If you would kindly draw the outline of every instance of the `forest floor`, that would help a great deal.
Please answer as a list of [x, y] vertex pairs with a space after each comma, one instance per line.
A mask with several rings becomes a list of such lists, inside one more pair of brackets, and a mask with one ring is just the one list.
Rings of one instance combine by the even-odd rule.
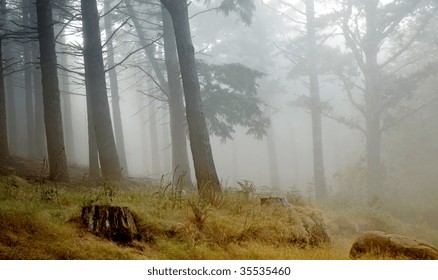
[[[331, 241], [330, 245], [314, 246], [304, 246], [290, 241], [287, 224], [292, 221], [284, 218], [282, 210], [267, 210], [259, 204], [261, 195], [256, 192], [245, 195], [238, 191], [227, 188], [218, 206], [214, 207], [190, 195], [181, 196], [172, 191], [172, 187], [163, 180], [155, 182], [136, 179], [127, 179], [117, 182], [88, 182], [85, 176], [86, 170], [71, 166], [71, 183], [57, 183], [46, 180], [47, 170], [44, 164], [15, 159], [0, 168], [0, 204], [0, 259], [157, 259], [172, 260], [195, 259], [263, 259], [291, 259], [312, 260], [349, 259], [349, 251], [352, 243], [364, 230], [379, 230], [406, 235], [425, 240], [433, 245], [438, 246], [438, 231], [427, 224], [403, 221], [382, 210], [371, 207], [359, 207], [343, 206], [334, 201], [319, 205], [306, 204], [297, 194], [288, 194], [290, 204], [313, 210], [324, 219]], [[81, 207], [95, 203], [128, 206], [141, 222], [142, 239], [126, 245], [118, 244], [98, 237], [89, 232], [80, 224]]]

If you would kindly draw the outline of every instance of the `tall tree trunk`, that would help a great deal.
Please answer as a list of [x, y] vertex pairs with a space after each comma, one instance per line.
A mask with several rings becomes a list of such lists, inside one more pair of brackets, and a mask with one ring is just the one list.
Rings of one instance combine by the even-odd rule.
[[100, 171], [99, 158], [98, 150], [96, 140], [96, 136], [94, 126], [93, 113], [91, 107], [91, 103], [90, 99], [92, 94], [93, 94], [89, 88], [86, 89], [87, 111], [87, 117], [88, 127], [87, 125], [88, 133], [88, 144], [89, 152], [88, 150], [89, 162], [89, 179], [94, 180], [100, 177], [101, 175]]
[[150, 63], [157, 78], [159, 84], [165, 95], [168, 95], [168, 86], [165, 78], [155, 58], [155, 54], [154, 45], [148, 42], [146, 34], [139, 21], [133, 8], [131, 0], [125, 0], [126, 7], [133, 23], [140, 41], [141, 46], [145, 46], [144, 50], [147, 57]]
[[91, 106], [94, 128], [99, 155], [100, 163], [102, 170], [102, 174], [105, 178], [116, 179], [121, 177], [121, 170], [114, 137], [106, 88], [105, 74], [103, 62], [98, 13], [96, 0], [81, 0], [81, 6], [83, 26], [84, 48], [85, 82], [87, 89], [87, 93], [91, 95], [89, 99]]
[[[72, 114], [72, 110], [70, 90], [70, 83], [69, 79], [68, 72], [64, 70], [60, 70], [60, 86], [62, 91], [61, 98], [63, 104], [64, 128], [64, 133], [66, 141], [66, 150], [67, 156], [70, 162], [75, 162], [75, 157], [74, 136]], [[63, 34], [59, 35], [59, 39], [61, 46], [60, 48], [61, 54], [59, 55], [60, 59], [60, 64], [66, 68], [68, 64], [68, 55], [62, 52], [62, 46], [65, 44], [65, 28]], [[61, 22], [65, 19], [60, 15], [58, 20]]]
[[[275, 144], [274, 139], [275, 139], [274, 134], [273, 126], [271, 122], [271, 126], [270, 126], [266, 136], [267, 140], [267, 144], [269, 163], [269, 167], [270, 181], [271, 187], [275, 190], [280, 190], [280, 186], [279, 173], [278, 164], [277, 153]], [[271, 115], [269, 107], [268, 107], [266, 112], [269, 118], [271, 118]]]
[[159, 152], [158, 138], [156, 113], [157, 111], [155, 107], [155, 100], [153, 97], [150, 99], [149, 106], [149, 122], [151, 145], [151, 161], [152, 173], [156, 175], [161, 175], [161, 166]]
[[[7, 127], [6, 101], [5, 90], [3, 71], [3, 61], [2, 48], [3, 50], [2, 42], [3, 40], [0, 34], [0, 159], [10, 156], [9, 155], [8, 134]], [[0, 27], [3, 27], [3, 18], [1, 22]], [[3, 17], [3, 12], [1, 16]], [[3, 3], [0, 4], [3, 6]]]
[[[3, 31], [0, 31], [0, 159], [4, 158], [9, 156], [8, 131], [7, 123], [6, 100], [6, 96], [4, 78], [4, 72], [3, 67], [4, 69], [3, 58]], [[7, 14], [6, 7], [6, 0], [0, 0], [0, 29], [5, 28]]]
[[173, 180], [174, 184], [179, 182], [183, 184], [183, 187], [192, 185], [187, 147], [186, 135], [185, 131], [186, 125], [186, 119], [184, 111], [183, 89], [180, 80], [180, 74], [175, 37], [171, 16], [166, 9], [162, 5], [163, 35], [163, 39], [165, 55], [165, 60], [167, 72], [168, 80], [169, 95], [168, 99], [169, 105], [170, 127], [172, 150], [172, 162]]
[[[24, 75], [24, 79], [25, 99], [26, 108], [27, 144], [27, 156], [30, 158], [34, 158], [36, 155], [35, 138], [35, 125], [34, 104], [33, 99], [34, 93], [32, 85], [32, 79], [31, 56], [31, 42], [23, 42]], [[22, 16], [23, 26], [30, 27], [30, 0], [22, 0]]]
[[366, 150], [367, 154], [367, 187], [369, 195], [373, 195], [380, 192], [382, 188], [382, 180], [381, 155], [380, 151], [381, 143], [381, 127], [380, 125], [381, 115], [380, 111], [381, 101], [379, 85], [380, 68], [377, 61], [377, 55], [379, 51], [379, 45], [377, 35], [377, 11], [379, 0], [366, 1], [365, 7], [366, 17], [366, 33], [364, 41], [364, 50], [366, 61], [363, 71], [365, 82], [365, 102], [367, 110], [366, 124], [367, 132]]
[[186, 104], [186, 114], [188, 125], [190, 142], [195, 169], [199, 196], [208, 200], [222, 192], [219, 180], [217, 175], [212, 153], [208, 131], [205, 118], [202, 109], [202, 103], [200, 93], [200, 86], [196, 66], [194, 48], [192, 42], [189, 22], [187, 1], [179, 1], [161, 0], [162, 4], [166, 7], [172, 17], [182, 78], [184, 93]]
[[139, 113], [139, 125], [141, 145], [141, 153], [142, 165], [144, 169], [146, 177], [149, 173], [149, 163], [148, 161], [149, 157], [148, 148], [147, 150], [148, 145], [147, 141], [149, 141], [148, 133], [147, 132], [146, 127], [147, 119], [145, 107], [146, 105], [145, 99], [147, 98], [143, 95], [138, 93], [137, 98], [137, 102]]
[[239, 180], [238, 176], [239, 172], [239, 165], [237, 151], [237, 142], [236, 138], [233, 138], [232, 141], [231, 146], [232, 144], [232, 173], [233, 182], [237, 182]]
[[[7, 117], [8, 137], [9, 147], [10, 153], [15, 155], [18, 153], [18, 149], [17, 145], [18, 141], [17, 122], [16, 102], [15, 93], [14, 73], [10, 73], [4, 80], [5, 82], [7, 102]], [[11, 52], [9, 48], [11, 46], [5, 46], [5, 60], [11, 57], [10, 54]]]
[[125, 145], [122, 122], [120, 107], [119, 89], [116, 69], [114, 67], [115, 64], [114, 59], [114, 52], [113, 43], [111, 38], [112, 34], [112, 24], [110, 12], [110, 0], [104, 0], [104, 12], [106, 15], [104, 18], [105, 32], [107, 40], [106, 44], [107, 48], [107, 63], [109, 70], [108, 72], [110, 84], [110, 89], [112, 100], [112, 107], [114, 126], [116, 145], [122, 168], [122, 172], [124, 175], [128, 175], [128, 169], [126, 156]]
[[[41, 74], [39, 62], [38, 58], [40, 53], [39, 48], [38, 42], [33, 41], [31, 44], [32, 60], [36, 65], [33, 69], [33, 85], [35, 105], [35, 143], [36, 155], [35, 153], [37, 159], [42, 159], [47, 156], [47, 145], [45, 133], [44, 116], [44, 111], [42, 89], [41, 78]], [[33, 26], [37, 21], [37, 16], [36, 11], [35, 0], [31, 0], [32, 3], [30, 11], [30, 21]]]
[[316, 198], [318, 201], [327, 197], [327, 191], [325, 177], [323, 155], [322, 130], [321, 119], [321, 106], [319, 90], [320, 90], [317, 66], [317, 51], [316, 42], [315, 19], [314, 0], [306, 0], [307, 36], [308, 48], [307, 57], [309, 77], [309, 85], [311, 105], [312, 130], [313, 140], [313, 158], [314, 168], [315, 190]]
[[64, 144], [61, 109], [60, 102], [60, 94], [58, 80], [57, 66], [54, 34], [52, 12], [52, 0], [36, 0], [37, 12], [39, 43], [41, 52], [40, 54], [43, 92], [44, 116], [46, 131], [47, 145], [50, 169], [50, 178], [53, 180], [59, 180], [68, 181], [69, 179]]
[[171, 161], [171, 145], [169, 120], [168, 116], [169, 112], [167, 110], [166, 106], [161, 106], [160, 111], [162, 115], [162, 123], [161, 127], [162, 135], [161, 147], [163, 156], [162, 166], [162, 170], [164, 174], [168, 174], [172, 172]]

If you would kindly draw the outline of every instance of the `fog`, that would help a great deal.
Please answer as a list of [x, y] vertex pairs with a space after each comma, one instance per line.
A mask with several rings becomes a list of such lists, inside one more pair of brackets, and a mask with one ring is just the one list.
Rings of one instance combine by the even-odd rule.
[[[258, 70], [267, 75], [257, 83], [261, 84], [271, 80], [276, 80], [278, 88], [268, 88], [261, 94], [264, 103], [268, 104], [272, 111], [270, 132], [276, 151], [280, 188], [286, 191], [293, 187], [305, 191], [313, 181], [312, 142], [311, 119], [308, 110], [295, 107], [291, 104], [299, 95], [306, 94], [307, 89], [298, 82], [287, 78], [288, 65], [277, 46], [283, 44], [287, 37], [277, 37], [291, 32], [284, 30], [279, 34], [267, 35], [278, 31], [282, 26], [272, 26], [265, 17], [267, 14], [277, 22], [287, 26], [287, 19], [266, 7], [258, 4], [252, 24], [247, 27], [233, 14], [228, 17], [215, 12], [204, 13], [194, 17], [191, 22], [192, 26], [195, 49], [200, 51], [198, 58], [214, 63], [240, 63]], [[166, 103], [159, 100], [154, 102], [147, 94], [155, 95], [153, 81], [138, 70], [120, 66], [118, 70], [121, 99], [121, 108], [129, 173], [130, 177], [146, 177], [159, 178], [163, 175], [169, 176], [172, 171], [170, 163], [170, 147], [168, 107]], [[271, 176], [269, 172], [268, 146], [266, 137], [260, 140], [246, 134], [246, 130], [237, 126], [232, 140], [223, 141], [217, 136], [211, 136], [212, 149], [218, 174], [224, 186], [236, 186], [237, 180], [250, 180], [257, 186], [271, 187]], [[334, 187], [333, 175], [337, 172], [358, 159], [363, 152], [363, 140], [360, 134], [330, 119], [323, 119], [323, 127], [326, 174], [330, 187]], [[69, 160], [82, 166], [88, 166], [87, 118], [84, 86], [71, 83], [70, 88], [73, 111], [75, 155]], [[336, 110], [345, 114], [355, 114], [341, 88], [334, 84], [325, 83], [321, 90], [322, 100], [329, 100]], [[267, 37], [248, 38], [269, 48], [265, 58], [252, 53], [245, 53], [251, 46], [239, 36], [246, 33], [254, 35], [259, 33], [261, 28]], [[159, 169], [152, 159], [153, 150], [150, 137], [151, 123], [151, 113], [155, 116], [158, 135]], [[192, 15], [207, 8], [194, 2]], [[69, 42], [81, 42], [82, 38], [75, 34], [67, 37]], [[236, 53], [224, 53], [220, 48], [226, 48], [225, 43], [235, 49]], [[215, 35], [226, 36], [229, 31], [233, 36], [223, 43]], [[212, 24], [204, 24], [205, 20], [210, 20]], [[118, 59], [123, 59], [125, 54], [121, 53]], [[269, 66], [262, 63], [269, 60]], [[121, 39], [129, 35], [122, 34]]]
[[[348, 189], [364, 188], [368, 184], [382, 184], [385, 191], [396, 191], [400, 193], [423, 192], [436, 194], [436, 174], [431, 166], [437, 166], [436, 153], [437, 132], [432, 120], [436, 113], [436, 97], [434, 93], [436, 82], [436, 32], [433, 26], [437, 19], [435, 3], [426, 1], [413, 5], [406, 1], [378, 1], [374, 11], [371, 4], [359, 4], [354, 1], [314, 1], [314, 19], [312, 27], [304, 1], [243, 1], [230, 8], [220, 1], [192, 1], [188, 7], [191, 32], [196, 58], [209, 65], [240, 64], [261, 74], [255, 80], [257, 84], [257, 108], [270, 122], [261, 139], [247, 133], [250, 126], [243, 127], [238, 120], [231, 120], [223, 116], [217, 118], [227, 123], [232, 139], [210, 133], [212, 154], [219, 179], [223, 187], [238, 187], [236, 181], [249, 180], [261, 190], [277, 188], [284, 192], [293, 189], [314, 197], [315, 189], [315, 112], [319, 110], [323, 161], [323, 175], [329, 196]], [[113, 43], [119, 91], [121, 116], [126, 153], [128, 177], [159, 179], [163, 176], [171, 179], [173, 170], [169, 106], [141, 40], [123, 4], [107, 1], [114, 8], [108, 15], [113, 19], [111, 39], [106, 37], [101, 17], [101, 33], [105, 66], [108, 70], [108, 38]], [[69, 99], [71, 108], [73, 147], [66, 147], [68, 163], [87, 168], [89, 162], [87, 105], [81, 52], [83, 45], [81, 22], [71, 17], [77, 12], [65, 16], [55, 27], [58, 33], [58, 57], [67, 55], [67, 64], [60, 68], [60, 75], [68, 77], [68, 87], [61, 85], [62, 100]], [[156, 1], [142, 5], [134, 1], [135, 11], [161, 70], [165, 72], [162, 22]], [[27, 124], [24, 118], [16, 118], [15, 154], [27, 157]], [[23, 83], [24, 72], [17, 71], [9, 75], [16, 86], [15, 113], [18, 117], [25, 113]], [[317, 92], [311, 93], [312, 83], [310, 61], [314, 61], [318, 80]], [[188, 153], [193, 181], [196, 176], [188, 135], [186, 130]], [[315, 57], [308, 56], [312, 48], [307, 38], [314, 31]], [[112, 98], [108, 74], [106, 80], [111, 111]], [[103, 16], [103, 1], [98, 1], [99, 14]], [[69, 0], [69, 7], [77, 7], [78, 3]], [[201, 79], [201, 92], [208, 83]], [[66, 103], [62, 102], [63, 115], [66, 115]], [[222, 85], [227, 91], [233, 88], [229, 85]], [[61, 37], [67, 44], [59, 44]]]

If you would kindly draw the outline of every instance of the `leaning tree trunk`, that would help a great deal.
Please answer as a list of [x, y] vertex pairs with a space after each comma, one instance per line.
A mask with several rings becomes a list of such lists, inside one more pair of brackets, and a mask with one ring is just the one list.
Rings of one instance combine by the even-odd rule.
[[38, 31], [39, 43], [41, 52], [40, 55], [43, 92], [44, 115], [50, 171], [50, 178], [53, 180], [59, 180], [68, 181], [69, 179], [64, 144], [60, 98], [60, 94], [58, 80], [57, 66], [54, 34], [52, 14], [52, 0], [36, 0], [37, 9]]
[[131, 0], [125, 0], [126, 7], [129, 15], [130, 15], [140, 41], [141, 46], [145, 47], [144, 50], [145, 54], [148, 58], [148, 59], [157, 78], [159, 85], [166, 95], [168, 94], [167, 84], [166, 80], [156, 59], [155, 58], [154, 44], [148, 42], [146, 34], [137, 17], [132, 4]]
[[83, 23], [84, 49], [85, 78], [87, 90], [87, 94], [90, 94], [89, 99], [92, 112], [93, 122], [102, 173], [105, 178], [116, 179], [121, 177], [121, 170], [114, 137], [106, 89], [106, 85], [100, 34], [99, 19], [96, 0], [81, 0], [82, 19]]
[[171, 17], [167, 10], [162, 5], [163, 35], [163, 39], [165, 55], [165, 60], [167, 72], [168, 80], [169, 95], [168, 100], [169, 104], [170, 126], [172, 149], [172, 160], [173, 182], [174, 184], [181, 183], [182, 187], [187, 186], [191, 186], [192, 182], [191, 178], [185, 130], [186, 126], [184, 108], [183, 91], [180, 80], [179, 61], [178, 61], [176, 44], [173, 26]]
[[106, 44], [107, 48], [107, 60], [109, 69], [108, 73], [110, 84], [110, 89], [112, 100], [112, 106], [114, 126], [115, 137], [118, 154], [120, 158], [120, 163], [122, 167], [122, 172], [124, 175], [128, 175], [128, 169], [126, 155], [122, 121], [120, 107], [119, 89], [118, 82], [117, 73], [115, 68], [114, 55], [114, 51], [113, 42], [111, 38], [112, 34], [112, 24], [110, 12], [110, 5], [109, 0], [104, 0], [104, 11], [106, 15], [104, 18], [105, 32], [107, 40]]
[[210, 199], [214, 196], [221, 193], [221, 186], [215, 168], [206, 121], [202, 109], [202, 101], [201, 101], [199, 80], [196, 67], [194, 48], [192, 42], [188, 14], [188, 8], [187, 1], [179, 1], [161, 0], [162, 4], [166, 7], [172, 17], [182, 78], [186, 105], [186, 114], [188, 125], [190, 142], [195, 169], [196, 176], [199, 195], [205, 199]]
[[313, 137], [313, 155], [314, 169], [315, 189], [316, 199], [320, 200], [327, 197], [327, 191], [325, 179], [323, 156], [322, 130], [321, 117], [321, 104], [319, 90], [319, 80], [317, 66], [317, 49], [316, 45], [314, 0], [306, 0], [306, 14], [307, 22], [306, 24], [307, 30], [308, 53], [307, 57], [309, 77], [309, 83], [311, 106], [312, 129]]

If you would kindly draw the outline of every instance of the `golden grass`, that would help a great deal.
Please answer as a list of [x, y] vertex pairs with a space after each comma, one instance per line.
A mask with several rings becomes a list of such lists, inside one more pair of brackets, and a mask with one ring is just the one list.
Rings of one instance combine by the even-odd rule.
[[[199, 201], [197, 197], [179, 197], [158, 186], [148, 186], [131, 182], [122, 182], [115, 185], [103, 184], [92, 187], [82, 182], [65, 185], [30, 183], [20, 177], [0, 177], [0, 259], [171, 259], [175, 260], [190, 259], [247, 259], [251, 260], [282, 259], [320, 259], [324, 260], [339, 259], [348, 259], [348, 252], [354, 238], [354, 234], [332, 234], [332, 244], [320, 247], [301, 246], [295, 243], [291, 235], [296, 229], [296, 222], [287, 209], [261, 207], [257, 196], [253, 195], [249, 198], [233, 192], [225, 192], [223, 199], [219, 206], [213, 207]], [[139, 221], [138, 227], [143, 238], [129, 245], [120, 245], [97, 237], [83, 229], [80, 224], [81, 207], [91, 202], [127, 206], [134, 212]], [[312, 215], [321, 214], [304, 205], [299, 211], [314, 211]]]

